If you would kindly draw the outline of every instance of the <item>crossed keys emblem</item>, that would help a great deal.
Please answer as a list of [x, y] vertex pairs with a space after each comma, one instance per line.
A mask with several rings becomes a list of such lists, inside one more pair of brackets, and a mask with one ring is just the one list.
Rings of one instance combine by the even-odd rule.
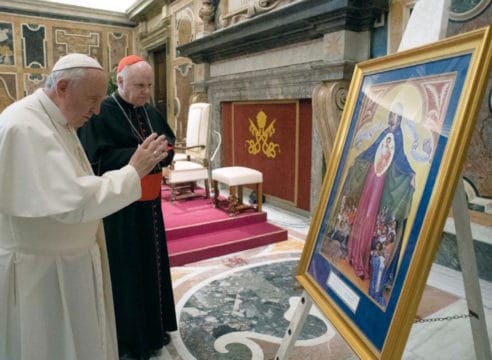
[[277, 119], [274, 119], [266, 128], [267, 122], [267, 115], [261, 110], [256, 117], [256, 124], [250, 119], [248, 119], [250, 124], [249, 127], [249, 131], [254, 138], [255, 139], [246, 140], [246, 144], [248, 145], [248, 153], [252, 155], [257, 155], [261, 150], [268, 158], [275, 158], [277, 154], [277, 148], [280, 153], [280, 145], [274, 142], [268, 141], [275, 133], [275, 129], [274, 125]]

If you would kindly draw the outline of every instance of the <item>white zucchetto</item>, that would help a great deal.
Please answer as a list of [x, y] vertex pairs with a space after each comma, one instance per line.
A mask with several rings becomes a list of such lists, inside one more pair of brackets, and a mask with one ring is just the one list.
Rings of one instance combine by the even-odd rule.
[[57, 71], [70, 69], [77, 68], [90, 68], [103, 69], [103, 68], [96, 59], [93, 58], [84, 54], [75, 53], [71, 53], [62, 57], [57, 61], [53, 67], [52, 72]]

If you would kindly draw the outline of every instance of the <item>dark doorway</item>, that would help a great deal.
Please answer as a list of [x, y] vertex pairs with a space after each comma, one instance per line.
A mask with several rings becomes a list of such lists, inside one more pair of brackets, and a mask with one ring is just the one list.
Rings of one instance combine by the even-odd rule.
[[167, 114], [167, 81], [166, 70], [167, 66], [166, 59], [166, 48], [164, 47], [153, 52], [154, 61], [155, 79], [154, 78], [155, 94], [155, 105], [162, 113], [165, 117]]

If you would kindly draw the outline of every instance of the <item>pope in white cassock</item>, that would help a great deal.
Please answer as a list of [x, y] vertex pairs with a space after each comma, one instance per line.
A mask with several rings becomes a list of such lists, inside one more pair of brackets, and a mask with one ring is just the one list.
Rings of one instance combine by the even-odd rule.
[[75, 131], [93, 115], [98, 113], [101, 102], [106, 95], [107, 75], [96, 60], [80, 53], [63, 56], [55, 65], [43, 88], [6, 108], [0, 116], [0, 360], [99, 360], [118, 359], [113, 306], [104, 235], [100, 219], [139, 199], [141, 195], [140, 179], [167, 155], [164, 139], [153, 134], [137, 149], [128, 165], [100, 176], [94, 176]]

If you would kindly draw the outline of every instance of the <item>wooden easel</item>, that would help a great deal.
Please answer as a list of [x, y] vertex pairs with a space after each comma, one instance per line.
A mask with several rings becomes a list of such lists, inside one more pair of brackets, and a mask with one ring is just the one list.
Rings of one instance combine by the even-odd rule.
[[492, 359], [491, 350], [488, 336], [485, 316], [484, 312], [478, 273], [471, 229], [470, 220], [463, 181], [458, 181], [458, 183], [452, 205], [458, 248], [458, 255], [461, 266], [464, 283], [465, 293], [470, 316], [470, 320], [475, 350], [476, 358], [482, 360], [488, 360]]
[[[488, 360], [492, 359], [490, 344], [488, 336], [485, 316], [482, 299], [472, 235], [468, 209], [464, 186], [462, 181], [458, 181], [458, 183], [452, 205], [458, 248], [458, 255], [461, 266], [464, 283], [465, 293], [470, 316], [470, 321], [476, 358], [479, 360]], [[285, 335], [274, 359], [277, 360], [287, 360], [302, 329], [305, 321], [313, 304], [313, 301], [308, 293], [304, 290]]]

